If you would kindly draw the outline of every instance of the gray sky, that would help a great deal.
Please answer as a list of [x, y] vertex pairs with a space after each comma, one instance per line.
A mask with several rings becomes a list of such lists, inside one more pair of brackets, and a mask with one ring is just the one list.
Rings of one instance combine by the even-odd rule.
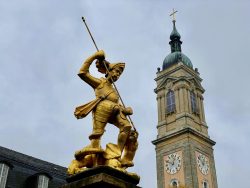
[[[224, 188], [245, 187], [250, 184], [250, 150], [249, 143], [250, 127], [249, 118], [250, 110], [249, 85], [250, 23], [250, 1], [241, 0], [237, 1], [217, 1], [213, 0], [199, 1], [192, 0], [188, 1], [146, 0], [128, 1], [114, 0], [107, 1], [89, 0], [82, 1], [48, 0], [39, 1], [33, 0], [2, 0], [0, 4], [0, 103], [0, 145], [32, 156], [64, 166], [68, 166], [73, 157], [74, 152], [89, 143], [88, 136], [91, 132], [92, 126], [90, 117], [77, 121], [73, 115], [74, 108], [78, 105], [83, 104], [94, 98], [94, 94], [91, 88], [80, 80], [76, 75], [84, 59], [96, 51], [81, 20], [81, 15], [85, 17], [100, 49], [104, 49], [107, 57], [111, 62], [126, 61], [126, 68], [117, 85], [127, 106], [132, 106], [134, 110], [133, 120], [140, 134], [140, 145], [135, 160], [135, 167], [129, 170], [138, 173], [141, 177], [140, 185], [145, 188], [151, 188], [156, 187], [156, 172], [154, 147], [150, 142], [156, 138], [157, 111], [156, 106], [156, 96], [153, 90], [156, 85], [154, 80], [157, 67], [161, 67], [165, 56], [170, 53], [169, 36], [173, 28], [169, 14], [173, 8], [178, 9], [176, 26], [183, 40], [182, 51], [191, 59], [193, 66], [198, 68], [203, 80], [206, 116], [210, 137], [218, 143], [214, 146], [218, 186]], [[108, 124], [103, 140], [103, 145], [108, 142], [115, 142], [119, 130]], [[97, 74], [94, 69], [92, 74]]]

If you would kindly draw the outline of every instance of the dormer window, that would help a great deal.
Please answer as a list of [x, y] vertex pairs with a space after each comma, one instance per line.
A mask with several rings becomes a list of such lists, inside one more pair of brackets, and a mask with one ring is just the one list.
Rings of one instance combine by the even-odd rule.
[[38, 178], [38, 184], [37, 188], [48, 188], [49, 179], [50, 178], [45, 175], [39, 175]]
[[196, 97], [195, 93], [192, 91], [190, 93], [191, 107], [193, 113], [198, 114], [198, 109]]
[[167, 94], [167, 109], [166, 109], [168, 114], [171, 113], [175, 112], [175, 96], [174, 91], [170, 90]]
[[8, 173], [9, 169], [9, 166], [4, 163], [0, 163], [0, 188], [5, 188], [7, 180]]

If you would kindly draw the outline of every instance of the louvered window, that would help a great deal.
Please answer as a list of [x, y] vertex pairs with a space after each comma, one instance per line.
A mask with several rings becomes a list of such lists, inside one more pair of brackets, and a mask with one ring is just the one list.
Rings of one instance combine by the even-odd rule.
[[198, 110], [196, 97], [194, 92], [192, 90], [190, 93], [191, 106], [192, 112], [198, 114]]
[[174, 91], [170, 90], [167, 94], [167, 113], [171, 113], [175, 112], [175, 96]]
[[0, 163], [0, 188], [5, 188], [7, 180], [8, 173], [9, 169], [9, 166], [3, 163]]

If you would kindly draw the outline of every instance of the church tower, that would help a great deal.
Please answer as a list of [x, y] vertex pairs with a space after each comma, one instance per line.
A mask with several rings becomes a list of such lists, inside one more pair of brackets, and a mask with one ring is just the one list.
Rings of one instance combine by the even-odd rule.
[[152, 142], [156, 147], [157, 175], [157, 180], [158, 188], [217, 188], [217, 182], [213, 150], [215, 143], [208, 135], [208, 127], [206, 123], [203, 102], [203, 95], [205, 91], [201, 84], [202, 80], [197, 68], [194, 69], [191, 61], [187, 56], [182, 53], [181, 45], [182, 45], [181, 37], [176, 28], [176, 22], [173, 18], [173, 30], [170, 35], [170, 41], [171, 53], [164, 58], [162, 69], [158, 68], [157, 74], [155, 80], [157, 85], [155, 92], [157, 96], [158, 116], [158, 123], [157, 128], [158, 132], [157, 139]]

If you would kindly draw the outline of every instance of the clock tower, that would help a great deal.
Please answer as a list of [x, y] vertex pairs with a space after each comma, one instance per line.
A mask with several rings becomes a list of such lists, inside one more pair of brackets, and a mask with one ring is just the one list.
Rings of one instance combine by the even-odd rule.
[[173, 30], [170, 35], [170, 41], [171, 53], [164, 58], [162, 69], [158, 68], [155, 80], [157, 85], [155, 90], [158, 109], [158, 122], [157, 126], [158, 134], [156, 139], [152, 143], [156, 146], [157, 176], [157, 180], [158, 188], [217, 188], [217, 182], [213, 150], [215, 143], [208, 135], [208, 127], [206, 123], [204, 110], [203, 95], [205, 91], [201, 84], [202, 80], [197, 68], [194, 69], [191, 61], [182, 51], [181, 46], [182, 44], [181, 37], [176, 28], [176, 22], [173, 18]]

